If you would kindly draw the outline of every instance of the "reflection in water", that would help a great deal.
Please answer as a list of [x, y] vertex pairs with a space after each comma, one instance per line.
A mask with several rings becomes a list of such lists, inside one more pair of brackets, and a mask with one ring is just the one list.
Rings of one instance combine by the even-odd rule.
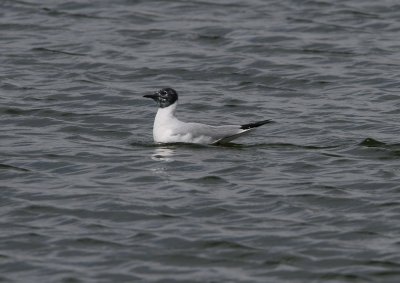
[[[161, 147], [155, 149], [153, 155], [152, 153], [151, 158], [152, 160], [160, 162], [161, 161], [166, 162], [170, 162], [175, 160], [171, 158], [174, 154], [174, 150], [167, 148], [161, 148]], [[156, 166], [152, 168], [151, 171], [155, 172], [158, 175], [168, 175], [166, 171], [167, 169], [166, 167], [160, 166]]]
[[151, 155], [151, 159], [157, 161], [164, 161], [169, 162], [174, 161], [171, 157], [173, 156], [175, 151], [173, 149], [167, 148], [161, 148], [161, 147], [155, 149], [153, 154]]

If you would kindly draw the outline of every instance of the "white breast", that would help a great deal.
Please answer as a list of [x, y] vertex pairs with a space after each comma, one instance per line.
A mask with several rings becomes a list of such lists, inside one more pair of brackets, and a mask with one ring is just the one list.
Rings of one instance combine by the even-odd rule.
[[174, 133], [174, 129], [179, 127], [181, 122], [173, 115], [175, 111], [177, 103], [169, 106], [165, 108], [159, 108], [156, 115], [154, 122], [153, 131], [153, 137], [155, 142], [160, 143], [164, 143], [177, 142], [173, 140]]

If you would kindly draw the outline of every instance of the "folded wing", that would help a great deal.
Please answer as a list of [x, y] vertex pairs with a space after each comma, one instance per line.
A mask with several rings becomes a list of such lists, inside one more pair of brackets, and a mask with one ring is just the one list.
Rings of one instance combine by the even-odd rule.
[[199, 143], [218, 144], [227, 143], [247, 133], [260, 126], [272, 122], [269, 120], [265, 120], [257, 122], [241, 125], [212, 126], [198, 123], [184, 123], [180, 124], [179, 128], [174, 130], [175, 134], [180, 136], [181, 140], [185, 140]]

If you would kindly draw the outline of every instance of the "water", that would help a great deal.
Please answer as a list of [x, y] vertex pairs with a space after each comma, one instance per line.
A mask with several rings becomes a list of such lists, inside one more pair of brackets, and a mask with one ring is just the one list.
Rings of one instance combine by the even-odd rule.
[[[400, 159], [399, 35], [400, 29], [398, 1], [171, 1], [48, 1], [0, 1], [0, 113], [1, 117], [0, 200], [0, 282], [399, 282], [400, 278]], [[179, 118], [188, 121], [244, 123], [271, 118], [276, 122], [227, 146], [153, 145], [151, 128], [156, 109], [154, 103], [141, 97], [165, 86], [174, 87], [180, 95]]]

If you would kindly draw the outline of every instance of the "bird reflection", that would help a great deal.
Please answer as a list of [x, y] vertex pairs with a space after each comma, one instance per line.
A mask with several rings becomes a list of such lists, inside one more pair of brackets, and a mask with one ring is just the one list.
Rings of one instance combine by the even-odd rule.
[[175, 150], [169, 148], [161, 147], [157, 147], [159, 148], [155, 148], [154, 152], [151, 156], [151, 159], [157, 161], [162, 161], [169, 162], [174, 161], [172, 157], [174, 154]]

